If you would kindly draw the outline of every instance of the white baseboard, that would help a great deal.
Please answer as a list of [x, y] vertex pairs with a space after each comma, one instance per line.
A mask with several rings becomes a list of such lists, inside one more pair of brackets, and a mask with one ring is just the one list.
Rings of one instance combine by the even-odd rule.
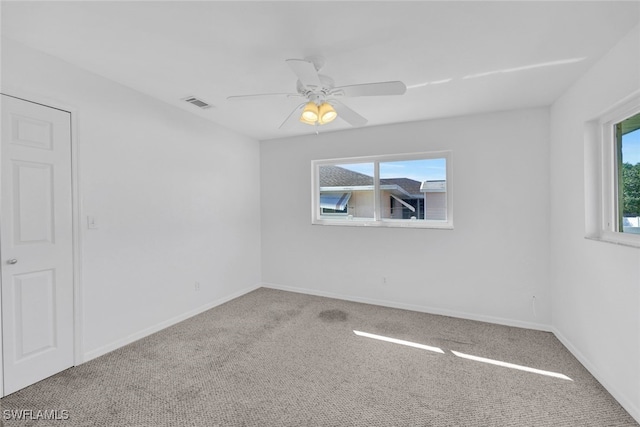
[[605, 378], [600, 372], [580, 350], [560, 332], [557, 328], [553, 327], [552, 331], [557, 338], [602, 385], [639, 424], [640, 422], [640, 408], [637, 403], [630, 400], [607, 380]]
[[210, 309], [258, 289], [262, 285], [253, 286], [216, 300], [182, 314], [140, 331], [106, 345], [94, 350], [89, 351], [85, 353], [82, 362], [83, 363], [103, 355], [131, 343], [161, 330], [176, 324]]
[[382, 300], [352, 296], [334, 293], [280, 285], [269, 283], [263, 283], [262, 286], [266, 288], [332, 298], [375, 305], [394, 308], [404, 309], [414, 311], [478, 321], [522, 328], [551, 332], [552, 330], [550, 325], [503, 318], [469, 313], [453, 310], [442, 309], [433, 307], [418, 305]]

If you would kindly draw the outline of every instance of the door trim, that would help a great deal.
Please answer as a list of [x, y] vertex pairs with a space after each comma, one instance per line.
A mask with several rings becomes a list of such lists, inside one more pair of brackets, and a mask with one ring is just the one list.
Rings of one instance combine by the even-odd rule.
[[[77, 109], [54, 99], [49, 98], [21, 89], [3, 87], [1, 94], [29, 102], [64, 111], [70, 113], [71, 153], [72, 205], [72, 229], [73, 291], [74, 347], [73, 351], [74, 357], [74, 366], [83, 363], [83, 339], [82, 280], [82, 236], [81, 219], [80, 178], [79, 171]], [[2, 318], [0, 314], [0, 397], [4, 397], [4, 376], [2, 324]], [[0, 308], [2, 302], [0, 292]]]

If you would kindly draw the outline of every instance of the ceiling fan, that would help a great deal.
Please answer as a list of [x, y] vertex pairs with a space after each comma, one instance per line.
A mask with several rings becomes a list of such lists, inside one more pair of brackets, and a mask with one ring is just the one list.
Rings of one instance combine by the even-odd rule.
[[339, 117], [353, 126], [364, 126], [368, 120], [342, 103], [339, 99], [347, 97], [401, 95], [407, 91], [404, 83], [400, 81], [379, 82], [335, 87], [333, 79], [317, 72], [325, 65], [322, 57], [313, 57], [305, 59], [289, 59], [285, 61], [298, 78], [296, 88], [298, 93], [275, 93], [229, 96], [227, 100], [232, 101], [276, 97], [300, 98], [305, 100], [294, 109], [278, 128], [282, 128], [298, 120], [303, 123], [316, 126], [328, 123]]

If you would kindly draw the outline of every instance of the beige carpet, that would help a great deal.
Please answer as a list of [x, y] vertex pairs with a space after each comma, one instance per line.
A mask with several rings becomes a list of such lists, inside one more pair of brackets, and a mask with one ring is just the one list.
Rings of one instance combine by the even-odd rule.
[[[5, 421], [5, 426], [192, 426], [215, 427], [240, 426], [462, 426], [609, 427], [638, 425], [552, 334], [548, 333], [266, 289], [260, 289], [123, 348], [28, 387], [1, 400], [2, 410], [68, 410], [69, 419], [56, 421]], [[451, 351], [566, 375], [570, 380], [459, 357]], [[354, 330], [439, 348], [443, 353], [356, 335]]]

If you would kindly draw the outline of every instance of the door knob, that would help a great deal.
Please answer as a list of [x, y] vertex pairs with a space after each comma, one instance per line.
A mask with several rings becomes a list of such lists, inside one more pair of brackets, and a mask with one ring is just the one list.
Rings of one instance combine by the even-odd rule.
[[19, 261], [18, 260], [14, 258], [15, 259], [11, 259], [6, 262], [9, 264], [15, 264]]

